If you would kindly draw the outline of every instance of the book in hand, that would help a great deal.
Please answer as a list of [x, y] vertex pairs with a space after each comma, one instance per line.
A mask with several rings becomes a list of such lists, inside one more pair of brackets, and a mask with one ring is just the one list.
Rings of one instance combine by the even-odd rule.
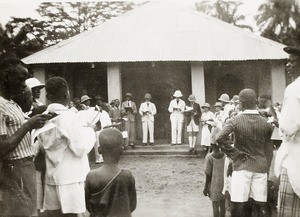
[[130, 111], [128, 112], [133, 112], [133, 111], [132, 107], [125, 107], [125, 111], [127, 112]]

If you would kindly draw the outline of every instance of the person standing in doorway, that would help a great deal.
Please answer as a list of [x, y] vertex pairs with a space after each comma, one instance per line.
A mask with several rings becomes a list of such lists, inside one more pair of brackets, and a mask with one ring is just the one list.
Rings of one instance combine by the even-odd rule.
[[123, 117], [124, 119], [125, 117], [125, 130], [126, 130], [128, 134], [128, 138], [126, 140], [124, 149], [126, 149], [128, 145], [129, 146], [134, 149], [135, 147], [135, 114], [137, 113], [137, 109], [136, 105], [132, 100], [132, 94], [130, 93], [126, 93], [125, 96], [125, 100], [122, 104], [121, 109], [121, 113]]
[[187, 118], [187, 128], [188, 138], [189, 142], [190, 152], [195, 152], [195, 147], [198, 131], [199, 133], [199, 120], [201, 116], [201, 112], [200, 105], [194, 101], [196, 100], [196, 99], [194, 95], [191, 94], [188, 99], [189, 103], [186, 106], [185, 114]]
[[186, 104], [185, 103], [181, 98], [183, 96], [180, 90], [176, 90], [174, 94], [173, 95], [174, 99], [170, 102], [168, 110], [171, 114], [170, 113], [171, 127], [171, 139], [172, 137], [171, 145], [181, 145], [182, 141], [181, 139], [183, 120], [184, 122], [184, 115], [183, 115], [185, 108]]
[[142, 117], [142, 121], [143, 137], [143, 146], [146, 146], [148, 141], [148, 133], [149, 131], [150, 142], [150, 146], [154, 145], [154, 115], [156, 115], [156, 111], [157, 112], [155, 104], [150, 101], [151, 99], [152, 98], [150, 93], [146, 93], [144, 99], [145, 97], [145, 102], [141, 103], [139, 110], [139, 112]]

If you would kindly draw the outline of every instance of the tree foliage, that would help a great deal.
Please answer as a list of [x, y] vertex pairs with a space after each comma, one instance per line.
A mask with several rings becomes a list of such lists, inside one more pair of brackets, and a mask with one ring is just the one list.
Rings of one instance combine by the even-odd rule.
[[100, 2], [44, 2], [40, 4], [37, 10], [41, 18], [39, 19], [13, 17], [4, 27], [0, 25], [0, 55], [4, 53], [12, 53], [21, 58], [25, 57], [37, 51], [80, 33], [89, 29], [107, 20], [133, 8], [134, 4], [130, 2], [112, 1], [104, 1]]
[[241, 23], [245, 18], [245, 16], [238, 13], [238, 9], [242, 4], [242, 2], [236, 1], [217, 0], [215, 1], [206, 0], [199, 2], [195, 3], [196, 9], [206, 14], [214, 17], [242, 28], [246, 28], [252, 31], [253, 31], [252, 27], [248, 25], [242, 24]]
[[282, 43], [293, 46], [299, 45], [300, 41], [300, 21], [299, 6], [296, 0], [269, 0], [258, 8], [258, 13], [255, 17], [257, 23], [263, 36]]

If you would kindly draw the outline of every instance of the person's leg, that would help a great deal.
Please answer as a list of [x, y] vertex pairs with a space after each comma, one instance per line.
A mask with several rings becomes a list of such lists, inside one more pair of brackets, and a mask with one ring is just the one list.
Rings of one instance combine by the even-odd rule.
[[150, 144], [153, 144], [154, 142], [154, 121], [148, 120], [148, 124], [149, 134], [150, 140]]
[[188, 131], [187, 134], [188, 134], [188, 138], [190, 150], [192, 150], [193, 146], [193, 141], [192, 132]]
[[193, 142], [192, 147], [195, 148], [196, 143], [197, 139], [197, 135], [198, 131], [194, 132], [193, 133]]
[[181, 137], [182, 133], [182, 129], [183, 123], [184, 122], [178, 121], [177, 126], [178, 124], [177, 131], [177, 144], [181, 144], [182, 142]]
[[225, 217], [226, 210], [225, 209], [225, 199], [219, 201], [220, 216], [221, 217]]
[[127, 130], [127, 138], [125, 140], [125, 146], [126, 148], [129, 144], [130, 134], [130, 120], [126, 120], [124, 126], [126, 132]]
[[240, 171], [233, 171], [232, 175], [231, 184], [231, 202], [232, 200], [231, 209], [232, 217], [236, 217], [247, 216], [245, 210], [247, 207], [247, 202], [249, 198], [249, 195], [251, 183], [252, 172], [246, 171], [247, 170], [242, 170]]
[[174, 120], [172, 120], [171, 123], [171, 144], [174, 145], [176, 144], [176, 134], [177, 136], [176, 131], [176, 126], [177, 122]]
[[219, 217], [219, 202], [217, 201], [212, 201], [213, 211], [213, 216], [215, 217]]
[[37, 187], [36, 178], [35, 167], [33, 161], [29, 160], [28, 161], [22, 162], [20, 167], [21, 167], [22, 186], [24, 194], [27, 199], [27, 203], [30, 204], [32, 211], [31, 215], [32, 214], [36, 214], [37, 212]]
[[142, 122], [143, 137], [143, 143], [144, 145], [147, 144], [148, 130], [147, 120], [146, 120]]
[[135, 138], [135, 122], [134, 121], [130, 121], [130, 144], [134, 146]]

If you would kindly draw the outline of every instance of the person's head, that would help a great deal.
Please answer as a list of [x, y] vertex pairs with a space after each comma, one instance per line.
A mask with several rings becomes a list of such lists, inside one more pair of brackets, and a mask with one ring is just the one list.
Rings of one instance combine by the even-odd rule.
[[256, 94], [254, 90], [250, 89], [243, 89], [239, 94], [239, 107], [240, 111], [243, 111], [249, 109], [251, 110], [256, 109]]
[[84, 94], [81, 98], [81, 104], [85, 105], [86, 106], [90, 106], [90, 105], [91, 101], [90, 103], [91, 98], [89, 96], [85, 95]]
[[80, 104], [80, 99], [76, 97], [74, 98], [73, 99], [73, 103], [75, 107], [79, 106]]
[[203, 109], [203, 112], [208, 112], [210, 109], [211, 108], [209, 103], [205, 103], [201, 108]]
[[115, 99], [114, 101], [114, 105], [117, 107], [119, 107], [120, 103], [120, 100], [119, 99]]
[[239, 96], [238, 95], [234, 95], [232, 99], [233, 104], [236, 106], [238, 105], [239, 101]]
[[107, 128], [100, 131], [99, 136], [98, 138], [101, 145], [99, 148], [99, 152], [103, 155], [104, 163], [118, 163], [119, 160], [122, 153], [122, 148], [123, 138], [122, 134], [119, 130], [111, 128]]
[[218, 100], [222, 103], [223, 106], [229, 103], [230, 101], [229, 95], [225, 93], [221, 95]]
[[176, 90], [173, 95], [174, 98], [178, 101], [179, 101], [179, 99], [183, 96], [180, 90]]
[[272, 104], [271, 95], [269, 94], [261, 94], [258, 99], [258, 107], [264, 109], [270, 107]]
[[218, 151], [220, 151], [220, 149], [219, 145], [215, 144], [211, 144], [211, 147], [213, 152]]
[[146, 102], [150, 102], [152, 98], [151, 94], [150, 93], [146, 93], [144, 97], [144, 98]]
[[69, 103], [70, 98], [69, 94], [69, 90], [68, 85], [66, 80], [61, 77], [57, 76], [50, 78], [46, 83], [45, 87], [46, 89], [46, 96], [48, 100], [52, 103], [59, 103], [65, 106], [67, 106]]
[[132, 100], [132, 94], [130, 93], [126, 93], [125, 96], [126, 101], [128, 101]]
[[195, 96], [192, 94], [188, 97], [188, 100], [191, 104], [195, 102], [196, 100]]
[[3, 58], [0, 62], [0, 94], [4, 97], [10, 99], [14, 95], [18, 95], [24, 91], [26, 87], [25, 81], [28, 77], [29, 76], [27, 68], [24, 67], [19, 59], [15, 57], [5, 57], [7, 58]]
[[31, 88], [33, 97], [33, 101], [35, 101], [40, 97], [41, 89], [45, 87], [45, 85], [41, 83], [38, 79], [34, 78], [28, 78], [25, 82], [27, 86], [29, 86]]
[[95, 96], [95, 101], [96, 105], [101, 106], [102, 106], [103, 102], [102, 97], [100, 95], [96, 95], [98, 96]]
[[222, 103], [220, 102], [216, 102], [214, 106], [216, 112], [218, 112], [222, 110]]
[[289, 54], [289, 60], [286, 66], [286, 69], [287, 73], [294, 77], [294, 76], [296, 77], [300, 75], [300, 49], [293, 47], [286, 47], [285, 46], [284, 51]]
[[23, 112], [28, 112], [32, 109], [31, 108], [33, 101], [32, 92], [30, 87], [26, 86], [24, 92], [21, 93], [17, 95], [13, 96], [13, 100], [20, 106]]

